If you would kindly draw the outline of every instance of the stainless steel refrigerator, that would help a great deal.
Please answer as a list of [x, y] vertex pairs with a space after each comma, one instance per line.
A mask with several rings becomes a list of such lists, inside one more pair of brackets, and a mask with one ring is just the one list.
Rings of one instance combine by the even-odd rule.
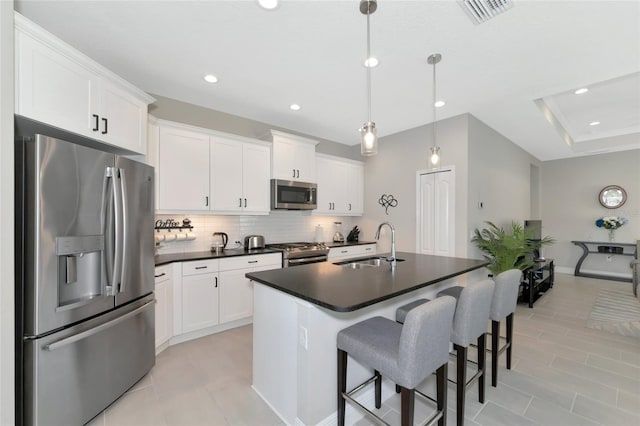
[[16, 143], [16, 271], [17, 377], [16, 382], [18, 418], [21, 423], [39, 425], [81, 425], [92, 419], [145, 375], [155, 363], [154, 333], [153, 222], [153, 167], [113, 154], [40, 134], [31, 137], [18, 137]]

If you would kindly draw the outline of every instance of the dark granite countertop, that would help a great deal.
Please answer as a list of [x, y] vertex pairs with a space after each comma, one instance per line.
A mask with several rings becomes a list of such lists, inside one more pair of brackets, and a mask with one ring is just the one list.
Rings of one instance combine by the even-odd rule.
[[325, 242], [325, 245], [330, 248], [335, 248], [353, 246], [359, 245], [376, 244], [376, 242], [374, 241], [360, 241], [346, 242], [346, 241], [342, 243], [338, 242]]
[[211, 251], [191, 252], [181, 253], [155, 255], [155, 265], [158, 266], [174, 262], [192, 261], [196, 260], [211, 259], [216, 259], [240, 256], [255, 255], [273, 253], [281, 253], [281, 251], [269, 249], [258, 249], [246, 250], [242, 248], [240, 249], [231, 249], [223, 250], [218, 254]]
[[422, 288], [485, 266], [488, 262], [481, 260], [424, 255], [412, 253], [398, 252], [397, 258], [406, 260], [397, 264], [396, 272], [392, 273], [389, 265], [360, 269], [350, 269], [328, 262], [311, 264], [276, 270], [248, 273], [246, 277], [304, 300], [334, 311], [349, 312]]

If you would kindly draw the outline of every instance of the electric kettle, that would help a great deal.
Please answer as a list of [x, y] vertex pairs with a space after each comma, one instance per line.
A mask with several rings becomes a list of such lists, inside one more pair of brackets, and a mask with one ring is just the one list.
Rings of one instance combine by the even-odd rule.
[[226, 248], [226, 246], [228, 242], [228, 236], [226, 233], [222, 232], [214, 232], [213, 235], [212, 243], [212, 247], [219, 247], [222, 249]]

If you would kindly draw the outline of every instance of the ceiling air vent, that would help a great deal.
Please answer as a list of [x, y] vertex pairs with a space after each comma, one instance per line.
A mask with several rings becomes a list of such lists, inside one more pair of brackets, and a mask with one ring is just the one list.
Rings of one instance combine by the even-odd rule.
[[462, 0], [460, 2], [475, 24], [480, 24], [504, 12], [513, 7], [513, 0]]

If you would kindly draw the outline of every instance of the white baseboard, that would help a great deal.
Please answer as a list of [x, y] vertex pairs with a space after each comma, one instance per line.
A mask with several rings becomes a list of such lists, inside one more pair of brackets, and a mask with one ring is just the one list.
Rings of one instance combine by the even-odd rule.
[[173, 345], [209, 335], [221, 332], [242, 326], [250, 324], [253, 322], [253, 317], [233, 321], [215, 326], [209, 327], [203, 329], [185, 333], [179, 335], [173, 336], [170, 340], [169, 345]]

